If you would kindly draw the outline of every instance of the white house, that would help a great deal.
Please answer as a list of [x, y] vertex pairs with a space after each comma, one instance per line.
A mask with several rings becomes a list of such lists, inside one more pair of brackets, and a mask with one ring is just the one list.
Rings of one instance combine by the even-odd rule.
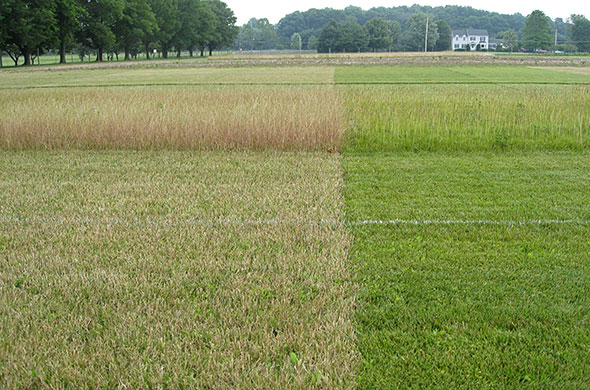
[[479, 44], [479, 49], [488, 49], [489, 35], [487, 30], [469, 29], [465, 30], [452, 30], [452, 46], [453, 50], [468, 50], [476, 50]]

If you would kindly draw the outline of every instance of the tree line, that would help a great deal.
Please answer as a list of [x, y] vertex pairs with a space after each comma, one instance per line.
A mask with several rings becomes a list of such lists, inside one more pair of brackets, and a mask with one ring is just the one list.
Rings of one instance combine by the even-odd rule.
[[351, 21], [344, 23], [331, 22], [322, 29], [318, 41], [318, 51], [323, 53], [332, 52], [394, 51], [420, 51], [426, 49], [430, 51], [441, 51], [450, 49], [451, 41], [451, 28], [445, 20], [436, 20], [427, 14], [414, 14], [408, 19], [403, 34], [401, 24], [396, 21], [387, 21], [378, 16], [368, 21], [362, 26]]
[[37, 55], [53, 50], [60, 51], [60, 63], [66, 63], [66, 52], [75, 48], [82, 54], [92, 51], [96, 53], [96, 61], [103, 61], [104, 53], [124, 53], [126, 61], [144, 50], [148, 60], [153, 50], [158, 50], [165, 59], [174, 50], [179, 57], [182, 50], [188, 50], [191, 56], [198, 50], [202, 56], [207, 49], [210, 55], [216, 49], [233, 45], [239, 30], [232, 10], [222, 0], [3, 0], [0, 4], [0, 50], [6, 52], [18, 66], [19, 58], [24, 57], [24, 65], [30, 65]]
[[[274, 28], [274, 32], [267, 31], [265, 35], [279, 42], [281, 46], [293, 39], [295, 34], [302, 42], [302, 48], [323, 51], [409, 51], [424, 50], [427, 17], [429, 21], [428, 36], [428, 50], [449, 50], [451, 44], [450, 29], [486, 29], [490, 36], [510, 41], [512, 48], [524, 47], [532, 50], [535, 45], [537, 49], [564, 49], [568, 51], [589, 51], [590, 35], [587, 19], [581, 15], [573, 15], [567, 20], [560, 18], [552, 20], [540, 11], [535, 11], [526, 17], [518, 13], [509, 15], [474, 9], [470, 7], [454, 6], [435, 7], [414, 5], [387, 8], [383, 7], [373, 8], [366, 11], [352, 6], [339, 10], [329, 8], [295, 12], [285, 16]], [[272, 48], [272, 41], [268, 38], [264, 38], [265, 48]], [[536, 24], [543, 27], [530, 29], [530, 25]], [[559, 45], [555, 48], [555, 37]], [[246, 29], [242, 26], [241, 33]], [[259, 48], [264, 44], [260, 41]], [[543, 44], [539, 46], [539, 39]]]

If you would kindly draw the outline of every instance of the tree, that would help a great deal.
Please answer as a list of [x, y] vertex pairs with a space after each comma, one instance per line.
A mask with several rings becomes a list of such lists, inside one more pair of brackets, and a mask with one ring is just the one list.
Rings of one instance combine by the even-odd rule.
[[199, 0], [179, 0], [179, 9], [181, 20], [181, 24], [173, 40], [174, 45], [176, 49], [178, 58], [180, 55], [181, 49], [185, 48], [189, 50], [191, 57], [195, 48], [200, 47], [202, 56], [207, 42], [213, 30], [214, 22], [214, 15], [209, 6], [206, 2]]
[[251, 24], [248, 23], [241, 28], [239, 33], [238, 40], [238, 49], [253, 50], [255, 45], [256, 35], [255, 31]]
[[390, 49], [392, 42], [392, 37], [390, 33], [388, 24], [384, 19], [377, 17], [368, 21], [364, 24], [364, 28], [368, 35], [369, 40], [368, 45], [369, 49], [373, 51], [386, 50]]
[[311, 35], [308, 39], [307, 44], [307, 49], [310, 50], [317, 50], [318, 48], [319, 40], [315, 35]]
[[84, 9], [80, 6], [76, 0], [56, 0], [55, 3], [56, 30], [60, 57], [60, 63], [65, 64], [66, 62], [66, 50], [72, 46], [74, 39], [74, 33], [79, 26], [79, 19]]
[[553, 36], [553, 32], [550, 25], [550, 20], [541, 10], [536, 10], [527, 16], [524, 27], [520, 30], [523, 35], [523, 47], [529, 50], [544, 49], [548, 49], [552, 46]]
[[294, 33], [291, 37], [291, 43], [290, 45], [291, 49], [296, 50], [301, 50], [302, 48], [302, 39], [300, 34], [298, 33]]
[[436, 24], [439, 35], [439, 37], [436, 43], [435, 48], [436, 51], [446, 51], [451, 49], [452, 33], [451, 29], [448, 23], [443, 20], [438, 20]]
[[511, 29], [510, 29], [498, 34], [498, 37], [503, 40], [502, 46], [510, 50], [510, 52], [514, 51], [514, 50], [518, 49], [518, 36], [515, 30]]
[[37, 51], [41, 51], [45, 48], [53, 46], [56, 37], [55, 32], [56, 28], [55, 9], [55, 3], [51, 0], [2, 0], [0, 7], [0, 14], [2, 14], [2, 38], [0, 41], [3, 45], [0, 49], [6, 52], [18, 66], [19, 57], [24, 56], [24, 65], [31, 65], [33, 56]]
[[96, 50], [97, 54], [96, 61], [102, 61], [104, 52], [113, 48], [116, 42], [116, 38], [113, 29], [117, 21], [121, 18], [124, 5], [123, 0], [78, 0], [80, 5], [84, 10], [79, 21], [81, 27], [79, 37], [80, 42], [87, 46]]
[[368, 50], [369, 36], [365, 30], [361, 26], [355, 22], [350, 21], [341, 26], [341, 33], [340, 40], [337, 46], [339, 51], [348, 52], [362, 52]]
[[590, 21], [582, 15], [571, 15], [571, 21], [572, 23], [570, 35], [571, 37], [570, 41], [577, 46], [578, 50], [582, 52], [590, 52]]
[[125, 0], [121, 18], [115, 23], [114, 31], [116, 34], [118, 43], [125, 53], [125, 60], [129, 60], [131, 50], [139, 45], [146, 36], [151, 36], [156, 32], [158, 27], [155, 16], [146, 0]]
[[158, 26], [158, 30], [154, 33], [154, 39], [159, 45], [163, 58], [168, 58], [168, 53], [172, 47], [173, 41], [181, 26], [180, 15], [177, 0], [149, 0], [150, 6], [155, 15]]
[[335, 21], [331, 21], [330, 23], [323, 28], [319, 37], [318, 48], [319, 53], [327, 53], [338, 50], [337, 49], [340, 38], [341, 32], [339, 26]]
[[239, 28], [235, 26], [236, 18], [232, 10], [227, 5], [227, 4], [219, 0], [207, 0], [214, 15], [214, 27], [212, 32], [209, 37], [207, 45], [209, 50], [209, 55], [212, 55], [213, 51], [218, 48], [232, 45], [239, 32]]
[[194, 48], [199, 48], [201, 56], [204, 56], [204, 50], [210, 37], [214, 30], [215, 24], [214, 20], [215, 16], [208, 3], [204, 1], [199, 1], [199, 6], [195, 18], [196, 26], [195, 24], [196, 33], [192, 35], [192, 40], [189, 40], [189, 45], [188, 47], [191, 58], [192, 57]]
[[428, 44], [427, 46], [428, 50], [434, 50], [437, 41], [439, 37], [437, 25], [431, 16], [427, 16], [426, 14], [414, 14], [408, 19], [405, 38], [406, 47], [412, 51], [423, 51], [425, 46], [425, 39], [427, 20], [428, 18]]
[[399, 50], [401, 49], [400, 44], [402, 36], [401, 28], [401, 24], [399, 22], [395, 21], [389, 21], [388, 24], [389, 33], [391, 38], [391, 46], [389, 49], [390, 51]]

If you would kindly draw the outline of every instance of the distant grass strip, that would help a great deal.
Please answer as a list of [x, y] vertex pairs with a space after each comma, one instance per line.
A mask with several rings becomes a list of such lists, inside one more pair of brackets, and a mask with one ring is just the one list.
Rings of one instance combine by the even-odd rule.
[[[354, 290], [346, 261], [349, 237], [343, 225], [306, 225], [306, 220], [343, 220], [340, 163], [338, 155], [284, 153], [102, 152], [0, 152], [0, 215], [12, 217], [0, 220], [0, 388], [127, 388], [171, 387], [224, 389], [353, 388], [357, 359], [352, 323]], [[211, 225], [175, 223], [190, 220], [286, 219], [299, 222], [291, 225]], [[132, 223], [96, 223], [92, 221], [128, 221]]]
[[197, 83], [177, 82], [172, 82], [168, 83], [162, 82], [157, 82], [155, 83], [138, 83], [96, 84], [58, 85], [23, 86], [23, 87], [16, 86], [0, 87], [0, 90], [24, 90], [47, 89], [68, 89], [91, 88], [116, 88], [139, 87], [155, 87], [160, 86], [167, 87], [174, 86], [178, 87], [219, 86], [244, 86], [242, 87], [255, 86], [324, 86], [333, 85], [333, 82], [201, 82]]
[[538, 67], [507, 65], [487, 65], [413, 66], [404, 65], [396, 66], [387, 66], [378, 65], [374, 66], [342, 66], [336, 68], [334, 79], [335, 83], [340, 84], [362, 83], [371, 84], [402, 84], [407, 83], [476, 84], [480, 83], [491, 84], [531, 83], [542, 84], [571, 84], [582, 83], [586, 84], [590, 82], [590, 75], [561, 72], [556, 68], [550, 69]]
[[94, 88], [90, 89], [18, 91], [0, 91], [0, 116], [7, 119], [0, 122], [0, 149], [159, 149], [182, 150], [288, 150], [339, 151], [345, 127], [345, 117], [339, 92], [331, 86], [317, 87], [275, 87], [253, 86], [245, 88], [227, 86], [223, 87], [169, 87], [158, 89], [131, 88], [125, 89]]
[[107, 68], [97, 69], [80, 69], [70, 70], [57, 68], [43, 71], [12, 71], [0, 72], [0, 88], [16, 88], [61, 87], [68, 86], [75, 87], [80, 85], [89, 86], [172, 85], [243, 84], [303, 84], [310, 83], [329, 84], [333, 83], [334, 67], [322, 66], [287, 66], [281, 67], [249, 66], [251, 67], [203, 68], [164, 68], [160, 67], [148, 68], [111, 69]]
[[509, 220], [526, 221], [534, 219], [587, 220], [590, 216], [590, 159], [587, 153], [538, 153], [511, 154], [470, 153], [453, 155], [438, 153], [410, 154], [344, 154], [346, 211], [354, 241], [351, 257], [360, 287], [357, 316], [357, 330], [362, 362], [358, 380], [360, 389], [387, 388], [584, 388], [587, 382], [590, 338], [590, 297], [583, 292], [590, 288], [590, 250], [589, 227], [584, 224], [357, 224], [361, 219], [446, 220]]
[[423, 150], [427, 151], [514, 150], [587, 150], [590, 146], [590, 86], [442, 86], [373, 86], [341, 87], [346, 96], [351, 129], [347, 137], [347, 150], [362, 151], [404, 151]]

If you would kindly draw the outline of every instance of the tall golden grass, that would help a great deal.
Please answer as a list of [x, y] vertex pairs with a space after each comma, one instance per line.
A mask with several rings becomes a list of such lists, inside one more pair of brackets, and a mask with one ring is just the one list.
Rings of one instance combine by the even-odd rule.
[[343, 130], [344, 106], [337, 91], [332, 87], [191, 87], [139, 88], [94, 88], [87, 90], [70, 89], [66, 90], [0, 91], [0, 149], [103, 149], [112, 148], [135, 149], [216, 150], [250, 149], [336, 151], [340, 149]]

